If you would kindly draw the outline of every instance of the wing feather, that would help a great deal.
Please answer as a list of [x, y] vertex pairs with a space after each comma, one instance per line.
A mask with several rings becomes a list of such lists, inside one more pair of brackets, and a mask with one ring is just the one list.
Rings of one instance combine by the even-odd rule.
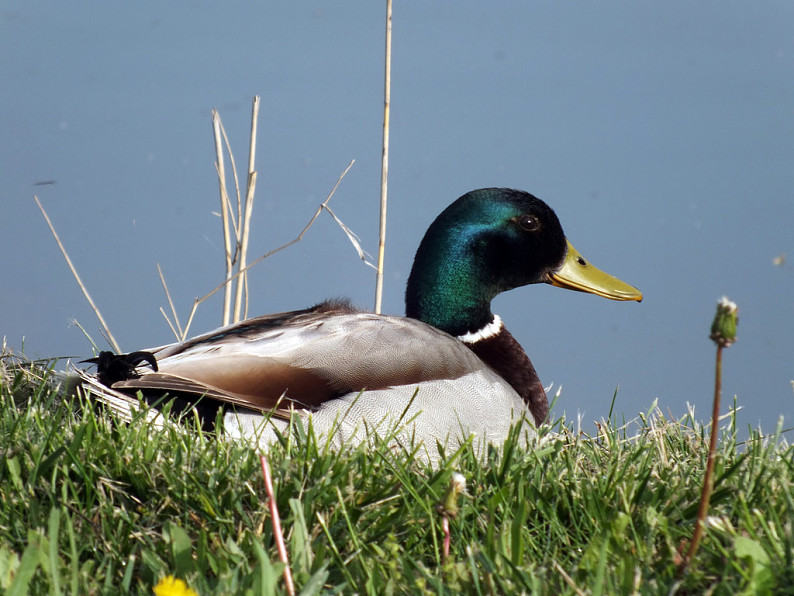
[[336, 397], [365, 390], [377, 390], [443, 379], [456, 379], [487, 366], [460, 341], [430, 326], [412, 319], [349, 311], [333, 312], [309, 310], [255, 318], [199, 336], [186, 342], [167, 346], [154, 350], [160, 372], [142, 372], [138, 378], [117, 382], [112, 386], [116, 390], [204, 395], [220, 401], [259, 410], [296, 407], [313, 409]]

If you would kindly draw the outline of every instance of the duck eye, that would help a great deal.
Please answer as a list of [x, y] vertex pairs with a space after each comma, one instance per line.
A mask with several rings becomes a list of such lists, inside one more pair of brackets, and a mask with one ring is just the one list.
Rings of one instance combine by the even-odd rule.
[[526, 231], [534, 232], [540, 229], [540, 222], [538, 218], [532, 215], [520, 215], [517, 220], [519, 227]]

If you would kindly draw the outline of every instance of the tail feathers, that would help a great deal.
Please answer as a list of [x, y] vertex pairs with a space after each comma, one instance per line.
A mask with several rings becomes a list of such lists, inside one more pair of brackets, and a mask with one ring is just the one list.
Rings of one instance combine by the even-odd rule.
[[139, 351], [128, 354], [118, 354], [108, 351], [101, 351], [98, 357], [83, 360], [82, 363], [97, 364], [97, 378], [104, 385], [110, 387], [116, 382], [140, 377], [136, 369], [141, 363], [148, 363], [154, 371], [158, 371], [158, 365], [155, 357], [151, 352]]
[[76, 370], [84, 390], [90, 398], [105, 406], [124, 422], [132, 422], [134, 411], [142, 409], [145, 413], [145, 419], [151, 422], [156, 427], [164, 427], [163, 417], [160, 411], [154, 408], [149, 408], [136, 398], [108, 387], [103, 384], [95, 377], [82, 370]]

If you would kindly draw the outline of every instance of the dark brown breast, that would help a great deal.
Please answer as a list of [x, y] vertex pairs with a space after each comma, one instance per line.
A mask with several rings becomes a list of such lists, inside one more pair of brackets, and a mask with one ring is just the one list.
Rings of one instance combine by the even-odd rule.
[[523, 399], [538, 425], [546, 421], [549, 411], [548, 400], [544, 389], [530, 360], [519, 343], [506, 328], [502, 327], [499, 333], [488, 338], [466, 344], [477, 356], [504, 378]]

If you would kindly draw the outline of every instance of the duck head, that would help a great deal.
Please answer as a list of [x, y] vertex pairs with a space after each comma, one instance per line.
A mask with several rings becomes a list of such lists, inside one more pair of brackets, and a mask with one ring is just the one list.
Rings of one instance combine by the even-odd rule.
[[642, 300], [642, 294], [635, 288], [589, 264], [567, 240], [557, 217], [551, 208], [538, 198], [526, 192], [509, 189], [489, 188], [472, 191], [462, 196], [443, 211], [429, 227], [417, 252], [406, 289], [406, 314], [456, 336], [481, 329], [494, 319], [489, 306], [493, 298], [500, 293], [521, 286], [537, 283], [546, 283], [573, 290], [591, 293], [615, 300]]

